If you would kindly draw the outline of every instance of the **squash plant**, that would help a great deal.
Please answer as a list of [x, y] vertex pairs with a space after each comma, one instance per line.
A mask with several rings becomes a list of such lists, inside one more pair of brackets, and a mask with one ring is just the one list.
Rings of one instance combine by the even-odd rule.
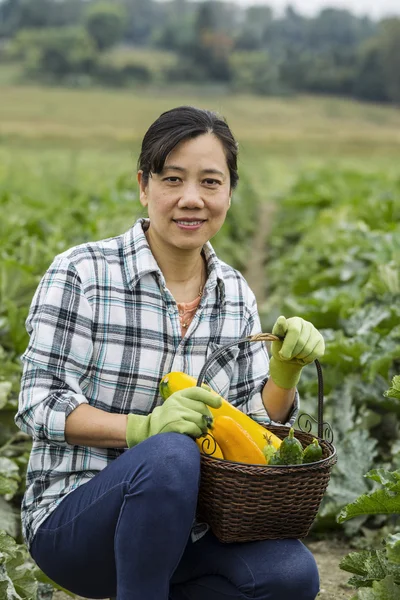
[[[15, 410], [15, 403], [10, 396], [12, 389], [12, 382], [2, 380], [0, 384], [0, 438], [1, 442], [0, 451], [0, 597], [9, 600], [50, 600], [53, 589], [62, 589], [49, 579], [37, 566], [31, 558], [26, 547], [21, 538], [19, 508], [20, 498], [25, 486], [25, 474], [31, 443], [29, 436], [17, 430], [13, 424], [13, 418]], [[9, 368], [11, 373], [17, 373], [12, 364]], [[7, 362], [3, 361], [3, 370]], [[4, 359], [4, 350], [2, 354]]]
[[[368, 494], [362, 495], [343, 509], [338, 516], [339, 523], [361, 516], [383, 514], [390, 515], [397, 524], [397, 529], [386, 538], [382, 548], [351, 553], [341, 561], [340, 566], [343, 570], [354, 574], [348, 582], [359, 590], [352, 600], [398, 600], [400, 596], [400, 528], [398, 518], [400, 514], [400, 470], [390, 471], [381, 468], [372, 470], [364, 476], [380, 485]], [[386, 397], [400, 400], [400, 376], [394, 376], [392, 386], [386, 393]]]
[[[373, 483], [362, 475], [382, 465], [389, 470], [400, 467], [399, 423], [400, 405], [397, 399], [383, 395], [392, 377], [400, 371], [400, 180], [383, 173], [363, 174], [349, 170], [327, 169], [310, 171], [301, 176], [287, 195], [279, 200], [269, 242], [268, 260], [266, 264], [267, 300], [260, 308], [263, 330], [269, 331], [278, 315], [292, 316], [297, 314], [310, 321], [323, 333], [326, 343], [326, 353], [322, 360], [325, 388], [324, 419], [331, 423], [338, 452], [338, 459], [315, 525], [316, 529], [338, 528], [336, 514], [354, 498], [370, 491]], [[317, 383], [315, 369], [312, 365], [304, 369], [300, 384], [301, 410], [315, 416], [317, 412]], [[345, 521], [344, 530], [349, 537], [357, 534], [363, 516], [357, 522]]]

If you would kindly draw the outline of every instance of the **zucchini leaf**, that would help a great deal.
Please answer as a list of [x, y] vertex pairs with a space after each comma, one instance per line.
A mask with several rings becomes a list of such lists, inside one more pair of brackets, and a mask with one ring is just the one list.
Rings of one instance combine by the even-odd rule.
[[386, 540], [386, 550], [388, 559], [393, 563], [400, 566], [400, 533], [396, 533], [388, 536]]
[[400, 586], [395, 583], [392, 576], [387, 576], [384, 580], [380, 581], [376, 581], [372, 584], [372, 588], [359, 589], [355, 600], [399, 600], [400, 596]]
[[[320, 510], [320, 517], [327, 517], [331, 514], [335, 521], [339, 511], [344, 507], [352, 502], [354, 498], [359, 496], [364, 497], [369, 491], [371, 487], [363, 476], [366, 471], [371, 468], [376, 452], [376, 441], [370, 438], [367, 431], [357, 429], [347, 432], [346, 436], [337, 442], [338, 461], [332, 472], [331, 479]], [[346, 532], [352, 536], [360, 526], [360, 522], [346, 524]]]
[[374, 490], [370, 493], [362, 495], [353, 502], [344, 507], [337, 518], [338, 522], [341, 523], [350, 519], [364, 515], [389, 514], [400, 514], [400, 471], [391, 472], [380, 469], [371, 471], [364, 477], [366, 477], [383, 484], [386, 488]]
[[9, 535], [15, 539], [17, 538], [20, 530], [20, 522], [21, 520], [20, 513], [17, 509], [13, 507], [11, 503], [6, 501], [6, 499], [2, 496], [0, 496], [0, 530], [5, 532]]
[[354, 576], [350, 579], [348, 583], [356, 588], [367, 587], [371, 587], [375, 581], [383, 581], [389, 574], [396, 584], [400, 584], [400, 566], [391, 562], [388, 557], [386, 549], [382, 550], [374, 550], [370, 551], [366, 550], [352, 553], [343, 558], [339, 565], [342, 570], [352, 573]]
[[16, 544], [15, 540], [0, 530], [0, 598], [7, 600], [35, 600], [37, 591], [37, 581], [33, 574], [35, 567], [29, 556], [28, 552], [25, 546]]
[[7, 496], [7, 499], [13, 497], [16, 493], [18, 491], [20, 479], [19, 469], [16, 463], [12, 460], [8, 458], [4, 457], [0, 457], [0, 495]]
[[384, 469], [373, 469], [364, 476], [385, 486], [389, 489], [395, 491], [400, 491], [400, 486], [399, 488], [400, 480], [400, 471], [388, 471]]
[[359, 577], [353, 578], [352, 583], [354, 585], [358, 582], [363, 582], [357, 584], [356, 587], [361, 587], [361, 585], [371, 585], [374, 580], [381, 580], [386, 576], [387, 572], [383, 564], [384, 562], [384, 551], [366, 551], [354, 552], [349, 554], [343, 558], [339, 565], [342, 570], [349, 572]]
[[51, 589], [60, 591], [74, 599], [75, 595], [57, 584], [46, 576], [32, 560], [26, 547], [24, 544], [17, 544], [13, 538], [4, 531], [0, 530], [0, 596], [1, 600], [37, 600], [44, 595], [46, 589], [51, 593]]
[[393, 398], [398, 399], [400, 400], [400, 376], [394, 376], [392, 382], [391, 387], [390, 389], [386, 391], [384, 395], [389, 398]]

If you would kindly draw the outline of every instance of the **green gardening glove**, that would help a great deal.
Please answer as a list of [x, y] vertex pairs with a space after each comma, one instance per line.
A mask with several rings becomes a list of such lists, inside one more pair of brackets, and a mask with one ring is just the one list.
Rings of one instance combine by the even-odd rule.
[[173, 432], [185, 434], [195, 438], [199, 437], [207, 432], [208, 425], [213, 420], [212, 415], [208, 407], [219, 408], [222, 403], [222, 399], [216, 395], [202, 388], [194, 386], [174, 393], [161, 405], [157, 407], [148, 415], [129, 414], [127, 419], [126, 440], [129, 448], [156, 434], [166, 432]]
[[324, 339], [320, 333], [310, 322], [306, 321], [299, 317], [294, 317], [287, 319], [283, 316], [279, 316], [272, 330], [273, 334], [284, 339], [281, 341], [273, 341], [271, 345], [270, 376], [276, 385], [282, 388], [288, 389], [295, 388], [300, 378], [302, 368], [306, 365], [323, 356], [325, 349]]

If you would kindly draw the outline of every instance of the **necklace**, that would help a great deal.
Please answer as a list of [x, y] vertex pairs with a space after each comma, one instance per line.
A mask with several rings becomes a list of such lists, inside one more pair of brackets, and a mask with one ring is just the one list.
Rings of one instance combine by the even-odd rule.
[[[186, 304], [191, 304], [195, 303], [195, 307], [183, 310], [181, 307], [179, 310], [179, 317], [181, 324], [182, 328], [187, 329], [188, 325], [189, 325], [190, 321], [184, 321], [184, 317], [189, 316], [198, 309], [198, 305], [202, 297], [204, 289], [204, 285], [202, 282], [199, 287], [199, 291], [194, 301]], [[181, 303], [184, 304], [186, 303]]]

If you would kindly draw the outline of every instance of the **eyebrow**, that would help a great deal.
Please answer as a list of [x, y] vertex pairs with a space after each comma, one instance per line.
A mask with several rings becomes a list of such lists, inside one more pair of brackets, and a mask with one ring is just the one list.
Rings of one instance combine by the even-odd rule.
[[[222, 176], [220, 177], [225, 178], [225, 174], [217, 169], [208, 168], [210, 169], [204, 169], [199, 172], [202, 174], [212, 174]], [[179, 166], [171, 165], [167, 165], [169, 166], [164, 166], [163, 171], [172, 170], [173, 170], [180, 172], [185, 173], [188, 171], [184, 168]]]

